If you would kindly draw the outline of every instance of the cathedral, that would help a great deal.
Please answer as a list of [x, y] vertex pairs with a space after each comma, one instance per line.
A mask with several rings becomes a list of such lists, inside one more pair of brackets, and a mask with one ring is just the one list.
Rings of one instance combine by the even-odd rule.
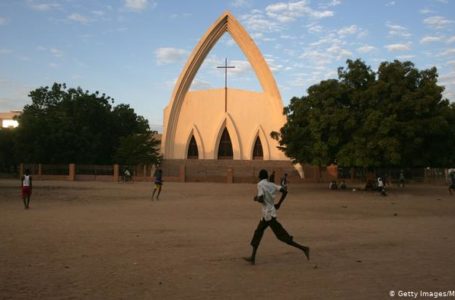
[[[290, 161], [277, 147], [279, 143], [270, 137], [271, 131], [279, 131], [286, 121], [283, 111], [281, 96], [272, 73], [263, 56], [253, 40], [242, 26], [230, 12], [225, 12], [214, 23], [203, 36], [190, 55], [176, 83], [170, 100], [164, 111], [164, 119], [161, 152], [165, 160], [231, 160], [250, 161], [254, 160], [273, 161]], [[227, 31], [240, 48], [251, 65], [262, 88], [261, 92], [229, 88], [189, 91], [191, 84], [198, 70], [210, 51], [217, 42]]]

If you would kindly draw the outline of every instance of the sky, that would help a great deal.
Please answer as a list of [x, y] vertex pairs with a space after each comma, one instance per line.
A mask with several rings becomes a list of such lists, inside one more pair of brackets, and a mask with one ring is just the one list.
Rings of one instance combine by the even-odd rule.
[[[444, 96], [455, 103], [455, 0], [306, 0], [280, 1], [258, 0], [55, 0], [0, 0], [0, 112], [19, 110], [32, 101], [28, 96], [30, 91], [42, 86], [51, 86], [54, 82], [66, 83], [68, 87], [80, 87], [91, 92], [99, 91], [115, 99], [115, 104], [129, 104], [137, 113], [148, 119], [152, 129], [162, 131], [163, 110], [169, 102], [175, 84], [192, 50], [211, 25], [228, 9], [241, 23], [256, 43], [273, 72], [285, 107], [291, 98], [306, 95], [307, 88], [329, 78], [337, 78], [337, 68], [346, 66], [346, 60], [360, 58], [375, 71], [382, 61], [412, 61], [419, 70], [437, 67], [439, 75], [439, 84], [445, 86]], [[258, 81], [243, 53], [227, 32], [210, 52], [193, 81], [192, 90], [224, 87], [224, 71], [216, 67], [223, 65], [226, 57], [233, 68], [228, 70], [228, 86], [234, 88], [262, 91]]]

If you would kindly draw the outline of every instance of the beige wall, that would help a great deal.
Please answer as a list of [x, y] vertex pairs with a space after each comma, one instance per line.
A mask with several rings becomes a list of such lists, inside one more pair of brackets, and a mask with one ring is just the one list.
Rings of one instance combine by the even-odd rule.
[[[277, 142], [270, 138], [271, 131], [278, 131], [285, 124], [285, 119], [282, 113], [283, 107], [280, 94], [272, 73], [256, 44], [241, 25], [230, 12], [224, 12], [207, 31], [193, 50], [177, 81], [168, 106], [164, 109], [164, 124], [161, 150], [165, 159], [186, 159], [188, 144], [193, 133], [198, 145], [199, 159], [217, 159], [219, 139], [225, 127], [229, 130], [235, 160], [251, 160], [254, 143], [258, 134], [261, 140], [265, 160], [288, 160], [282, 152], [277, 149]], [[190, 86], [199, 68], [212, 48], [224, 33], [229, 33], [245, 55], [256, 75], [263, 89], [263, 93], [233, 89], [228, 89], [228, 109], [225, 113], [224, 102], [225, 89], [219, 89], [199, 91], [189, 91]]]
[[[220, 136], [225, 127], [228, 129], [233, 147], [234, 159], [239, 160], [251, 160], [255, 139], [259, 135], [263, 148], [264, 160], [288, 160], [281, 151], [277, 150], [278, 143], [269, 136], [272, 131], [279, 131], [285, 122], [285, 118], [282, 114], [282, 106], [276, 104], [281, 102], [263, 93], [254, 92], [235, 89], [228, 89], [228, 98], [227, 113], [225, 113], [225, 89], [213, 89], [215, 90], [190, 91], [185, 96], [177, 122], [174, 141], [171, 145], [172, 149], [166, 149], [174, 155], [164, 155], [168, 159], [186, 159], [189, 142], [193, 133], [197, 142], [200, 159], [217, 159], [218, 147]], [[166, 107], [164, 124], [168, 123], [167, 117], [169, 107]]]

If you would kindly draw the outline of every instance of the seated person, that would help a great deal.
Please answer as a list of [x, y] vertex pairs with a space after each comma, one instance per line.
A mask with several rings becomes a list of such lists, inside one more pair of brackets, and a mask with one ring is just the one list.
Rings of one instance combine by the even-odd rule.
[[342, 180], [340, 184], [340, 189], [344, 190], [348, 189], [347, 188], [346, 184], [344, 180]]
[[373, 180], [367, 180], [365, 187], [365, 188], [366, 191], [370, 190], [374, 190], [375, 188], [375, 184]]

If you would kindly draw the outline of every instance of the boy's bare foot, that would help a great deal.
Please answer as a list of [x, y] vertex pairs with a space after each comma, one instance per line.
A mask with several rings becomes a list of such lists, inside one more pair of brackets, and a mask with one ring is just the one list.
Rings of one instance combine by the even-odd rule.
[[251, 257], [243, 257], [244, 260], [251, 263], [253, 265], [255, 265], [255, 259], [254, 259]]
[[305, 246], [303, 246], [303, 249], [302, 249], [304, 253], [308, 260], [310, 260], [310, 248]]

